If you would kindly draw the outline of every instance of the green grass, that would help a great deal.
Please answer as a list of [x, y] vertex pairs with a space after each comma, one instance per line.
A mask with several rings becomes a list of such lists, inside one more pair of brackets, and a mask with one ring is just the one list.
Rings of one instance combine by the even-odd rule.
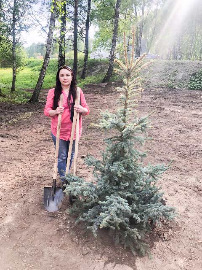
[[86, 77], [84, 80], [80, 79], [78, 79], [78, 83], [79, 87], [83, 88], [84, 86], [92, 83], [101, 83], [104, 76], [102, 75], [104, 74], [99, 74], [101, 75], [98, 75], [94, 76], [96, 75]]
[[[185, 88], [189, 82], [189, 89], [201, 89], [201, 67], [197, 66], [200, 64], [193, 61], [183, 61], [182, 63], [179, 61], [155, 61], [153, 65], [144, 72], [143, 78], [146, 86], [153, 87]], [[12, 95], [10, 92], [12, 81], [12, 68], [0, 68], [0, 87], [2, 94], [6, 96], [4, 97], [0, 94], [0, 102], [13, 102], [18, 103], [27, 102], [31, 95], [31, 93], [24, 90], [32, 90], [35, 88], [43, 61], [39, 59], [28, 59], [25, 67], [18, 71], [16, 81], [16, 90]], [[83, 60], [79, 59], [78, 64], [78, 74], [77, 78], [78, 86], [84, 88], [86, 84], [96, 83], [100, 83], [106, 73], [108, 65], [108, 60], [90, 59], [89, 58], [87, 76], [85, 80], [80, 79], [80, 75], [83, 67]], [[54, 87], [57, 68], [57, 59], [51, 59], [47, 70], [42, 89], [49, 89]], [[111, 79], [111, 81], [121, 80], [119, 76], [114, 74]], [[73, 60], [69, 59], [66, 63], [73, 68]], [[199, 75], [193, 77], [194, 72], [199, 72]], [[192, 75], [190, 82], [189, 79], [192, 73]]]
[[0, 71], [1, 74], [0, 79], [0, 87], [1, 85], [1, 84], [6, 85], [10, 82], [10, 86], [11, 85], [12, 79], [12, 70], [9, 68], [1, 68]]
[[[24, 103], [28, 101], [31, 96], [31, 93], [24, 90], [31, 90], [35, 88], [43, 61], [38, 59], [28, 59], [26, 66], [17, 72], [16, 83], [16, 91], [11, 94], [10, 92], [12, 81], [12, 68], [0, 68], [0, 88], [3, 95], [4, 96], [0, 96], [0, 102]], [[86, 79], [82, 80], [80, 77], [83, 65], [83, 61], [79, 59], [78, 66], [78, 76], [77, 78], [78, 86], [83, 87], [88, 84], [93, 83], [100, 83], [104, 77], [106, 70], [107, 64], [107, 60], [100, 60], [90, 59], [88, 65], [88, 73]], [[41, 89], [49, 89], [54, 87], [57, 70], [57, 59], [51, 59], [49, 63], [43, 84]], [[69, 60], [68, 65], [72, 67], [73, 65], [73, 60]]]

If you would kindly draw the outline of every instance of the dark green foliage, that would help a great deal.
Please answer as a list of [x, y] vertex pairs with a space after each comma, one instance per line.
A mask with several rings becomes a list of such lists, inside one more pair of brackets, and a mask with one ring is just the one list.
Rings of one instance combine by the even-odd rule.
[[104, 129], [117, 131], [112, 137], [106, 139], [106, 149], [102, 155], [102, 160], [98, 160], [93, 157], [88, 157], [87, 162], [88, 166], [93, 166], [95, 179], [94, 182], [86, 182], [82, 179], [74, 176], [68, 177], [69, 184], [66, 189], [67, 194], [70, 192], [78, 198], [74, 204], [71, 212], [78, 217], [78, 221], [82, 221], [86, 223], [88, 228], [96, 235], [98, 230], [103, 228], [108, 229], [113, 232], [115, 242], [120, 243], [134, 251], [138, 251], [144, 255], [146, 248], [145, 238], [152, 228], [152, 225], [156, 224], [166, 219], [172, 219], [174, 215], [174, 209], [161, 203], [163, 194], [160, 189], [156, 184], [158, 177], [168, 168], [163, 165], [152, 165], [144, 166], [143, 161], [145, 154], [138, 149], [143, 143], [145, 139], [144, 135], [148, 121], [147, 117], [140, 118], [136, 109], [137, 105], [137, 98], [141, 91], [139, 73], [146, 65], [141, 57], [134, 62], [125, 60], [126, 64], [116, 61], [119, 66], [118, 73], [124, 80], [124, 86], [117, 89], [121, 94], [118, 104], [120, 106], [116, 113], [104, 112], [99, 126]]
[[188, 85], [188, 88], [194, 90], [202, 90], [202, 70], [199, 70], [201, 71], [195, 73], [191, 75]]
[[[0, 36], [0, 67], [6, 68], [8, 67], [12, 67], [12, 43], [8, 38], [4, 36]], [[16, 64], [17, 68], [23, 67], [25, 65], [26, 61], [26, 56], [23, 48], [19, 43], [16, 47]]]

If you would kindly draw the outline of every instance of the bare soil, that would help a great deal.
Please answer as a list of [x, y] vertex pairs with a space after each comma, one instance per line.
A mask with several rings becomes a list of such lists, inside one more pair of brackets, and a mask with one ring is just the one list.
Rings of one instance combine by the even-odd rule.
[[[147, 155], [146, 162], [154, 164], [161, 163], [167, 164], [172, 161], [171, 167], [161, 178], [158, 183], [162, 188], [167, 204], [175, 207], [178, 214], [175, 221], [157, 230], [151, 238], [151, 257], [141, 257], [132, 255], [130, 251], [126, 250], [119, 246], [115, 247], [110, 237], [104, 231], [96, 239], [81, 226], [75, 225], [74, 220], [68, 213], [70, 206], [66, 197], [61, 208], [57, 213], [48, 213], [43, 206], [43, 187], [51, 184], [54, 159], [54, 149], [50, 134], [50, 119], [43, 115], [43, 109], [47, 90], [42, 90], [40, 104], [14, 105], [1, 104], [0, 109], [1, 130], [0, 135], [1, 144], [0, 197], [0, 270], [25, 270], [29, 269], [40, 270], [52, 269], [57, 270], [68, 270], [72, 269], [81, 270], [120, 270], [202, 270], [202, 264], [202, 169], [202, 91], [196, 91], [160, 89], [145, 89], [139, 104], [140, 115], [150, 115], [151, 127], [147, 134], [153, 138], [144, 145]], [[83, 157], [88, 154], [99, 157], [104, 146], [103, 139], [107, 134], [96, 128], [91, 124], [97, 122], [100, 117], [100, 110], [108, 109], [115, 110], [117, 94], [112, 85], [92, 85], [85, 88], [84, 92], [91, 111], [90, 115], [84, 118], [84, 128], [79, 147], [78, 174], [88, 180], [92, 178], [91, 169], [85, 165]]]

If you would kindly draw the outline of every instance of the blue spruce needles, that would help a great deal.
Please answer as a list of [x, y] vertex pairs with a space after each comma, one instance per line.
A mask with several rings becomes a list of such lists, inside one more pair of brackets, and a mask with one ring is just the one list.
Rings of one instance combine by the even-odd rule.
[[163, 220], [173, 219], [174, 215], [174, 209], [166, 205], [162, 202], [162, 198], [163, 194], [156, 184], [158, 177], [168, 168], [162, 165], [152, 166], [153, 165], [144, 166], [142, 161], [145, 156], [138, 148], [145, 140], [144, 133], [148, 125], [147, 117], [139, 118], [137, 112], [138, 98], [142, 92], [141, 83], [139, 72], [147, 66], [143, 56], [134, 61], [132, 54], [129, 62], [125, 49], [125, 63], [115, 60], [119, 67], [116, 71], [123, 77], [123, 86], [116, 89], [120, 92], [119, 107], [115, 113], [104, 112], [99, 126], [108, 130], [115, 130], [115, 135], [105, 140], [106, 144], [106, 148], [102, 155], [102, 160], [98, 160], [93, 157], [88, 157], [87, 162], [88, 166], [93, 166], [94, 170], [95, 182], [86, 182], [84, 179], [73, 176], [67, 178], [70, 184], [66, 187], [66, 193], [74, 195], [77, 199], [73, 205], [72, 212], [77, 215], [79, 221], [83, 221], [96, 237], [99, 229], [109, 229], [114, 236], [115, 242], [130, 248], [133, 252], [138, 251], [145, 255], [146, 247], [145, 238], [152, 229], [152, 225], [159, 223]]

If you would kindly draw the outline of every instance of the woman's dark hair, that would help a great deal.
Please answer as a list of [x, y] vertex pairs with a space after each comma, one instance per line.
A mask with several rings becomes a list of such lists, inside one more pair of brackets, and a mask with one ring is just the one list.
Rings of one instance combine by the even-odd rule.
[[61, 83], [59, 79], [59, 73], [61, 69], [66, 69], [71, 72], [72, 76], [72, 79], [69, 91], [67, 102], [70, 110], [70, 101], [72, 96], [73, 98], [73, 103], [75, 103], [76, 95], [77, 91], [76, 80], [72, 69], [68, 66], [64, 65], [59, 68], [56, 75], [56, 84], [54, 94], [53, 108], [54, 110], [58, 107], [58, 103], [60, 98], [60, 96], [62, 92], [62, 88]]

